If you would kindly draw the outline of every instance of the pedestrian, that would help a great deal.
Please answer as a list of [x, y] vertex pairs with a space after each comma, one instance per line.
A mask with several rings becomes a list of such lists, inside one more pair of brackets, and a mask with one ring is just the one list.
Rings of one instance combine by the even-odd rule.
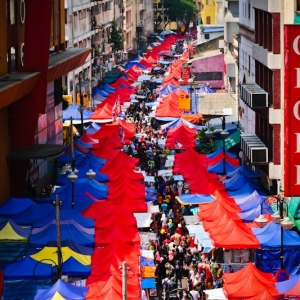
[[197, 287], [195, 286], [193, 286], [191, 291], [190, 292], [191, 296], [192, 294], [193, 300], [197, 300], [200, 299], [200, 295], [198, 291], [197, 292]]

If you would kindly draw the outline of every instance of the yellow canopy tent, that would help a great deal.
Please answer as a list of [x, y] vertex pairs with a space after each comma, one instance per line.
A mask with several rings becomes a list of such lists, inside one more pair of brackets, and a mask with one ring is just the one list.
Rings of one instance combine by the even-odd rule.
[[51, 299], [52, 300], [65, 300], [67, 299], [62, 296], [61, 295], [57, 290]]
[[[49, 263], [53, 264], [51, 265], [58, 264], [57, 257], [57, 247], [44, 247], [42, 250], [30, 256], [37, 261], [42, 261], [42, 259], [44, 263]], [[82, 264], [85, 265], [90, 265], [91, 263], [91, 257], [90, 255], [86, 255], [80, 254], [74, 251], [68, 247], [61, 247], [63, 263], [67, 260], [71, 257], [72, 257]]]
[[[28, 238], [20, 235], [17, 233], [11, 224], [9, 220], [4, 227], [0, 230], [0, 242], [23, 242], [27, 243], [28, 242]], [[19, 227], [16, 223], [15, 226], [17, 226]], [[21, 230], [23, 229], [22, 227]]]

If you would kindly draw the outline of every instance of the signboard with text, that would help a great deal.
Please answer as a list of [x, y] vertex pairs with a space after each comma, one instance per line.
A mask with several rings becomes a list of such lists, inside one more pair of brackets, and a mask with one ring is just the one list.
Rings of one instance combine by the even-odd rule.
[[300, 196], [300, 25], [285, 25], [284, 28], [284, 104], [284, 180], [284, 192], [285, 196]]
[[190, 111], [191, 109], [191, 102], [190, 95], [185, 93], [181, 93], [178, 95], [179, 103], [179, 110]]
[[182, 80], [186, 83], [188, 83], [188, 81], [191, 77], [191, 68], [188, 66], [183, 66], [181, 69], [181, 76]]

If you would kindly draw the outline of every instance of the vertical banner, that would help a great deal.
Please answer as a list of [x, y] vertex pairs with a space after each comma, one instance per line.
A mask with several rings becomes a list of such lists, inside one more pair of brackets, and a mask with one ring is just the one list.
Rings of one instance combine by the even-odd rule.
[[300, 25], [284, 25], [284, 192], [285, 196], [300, 196], [300, 41]]
[[181, 69], [181, 77], [185, 84], [188, 84], [188, 81], [191, 77], [191, 68], [188, 66], [183, 66]]

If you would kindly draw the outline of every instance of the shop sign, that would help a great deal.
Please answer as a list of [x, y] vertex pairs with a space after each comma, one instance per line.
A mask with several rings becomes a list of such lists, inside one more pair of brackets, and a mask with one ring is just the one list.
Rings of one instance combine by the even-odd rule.
[[285, 196], [300, 196], [300, 26], [296, 25], [285, 25], [284, 28], [284, 126], [284, 192]]

